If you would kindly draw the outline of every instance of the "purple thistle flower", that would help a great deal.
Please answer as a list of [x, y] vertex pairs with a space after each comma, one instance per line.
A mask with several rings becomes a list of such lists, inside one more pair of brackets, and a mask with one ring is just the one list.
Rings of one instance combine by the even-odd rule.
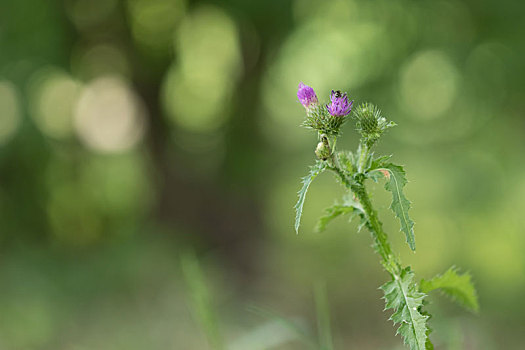
[[331, 90], [331, 104], [327, 105], [326, 106], [329, 112], [333, 116], [344, 116], [350, 113], [352, 107], [353, 101], [349, 101], [346, 93], [342, 94], [338, 89], [337, 91]]
[[298, 88], [297, 96], [302, 105], [307, 109], [309, 109], [314, 105], [318, 104], [318, 99], [316, 94], [313, 88], [304, 84], [300, 82]]

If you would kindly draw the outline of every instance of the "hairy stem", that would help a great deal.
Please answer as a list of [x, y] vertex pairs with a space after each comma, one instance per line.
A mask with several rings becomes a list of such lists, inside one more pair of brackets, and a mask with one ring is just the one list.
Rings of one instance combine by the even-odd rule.
[[357, 168], [358, 173], [363, 173], [364, 171], [368, 157], [370, 148], [367, 142], [361, 142], [358, 150], [359, 150], [358, 170]]
[[370, 149], [366, 143], [362, 142], [359, 148], [358, 172], [354, 177], [349, 177], [337, 162], [333, 156], [331, 156], [329, 169], [335, 172], [345, 186], [353, 192], [356, 198], [361, 204], [365, 213], [367, 222], [367, 226], [374, 240], [374, 247], [381, 257], [383, 266], [391, 274], [394, 279], [400, 275], [401, 269], [400, 264], [392, 253], [392, 250], [387, 235], [384, 231], [377, 212], [373, 207], [364, 183], [364, 176], [362, 176], [362, 171], [367, 160]]
[[383, 229], [382, 224], [378, 217], [377, 211], [373, 209], [370, 199], [365, 187], [362, 183], [358, 182], [351, 186], [352, 191], [361, 204], [366, 214], [368, 224], [367, 226], [371, 233], [374, 240], [374, 246], [377, 251], [383, 260], [382, 263], [389, 273], [393, 275], [398, 275], [400, 272], [400, 268], [399, 264], [392, 253], [392, 250], [386, 234]]

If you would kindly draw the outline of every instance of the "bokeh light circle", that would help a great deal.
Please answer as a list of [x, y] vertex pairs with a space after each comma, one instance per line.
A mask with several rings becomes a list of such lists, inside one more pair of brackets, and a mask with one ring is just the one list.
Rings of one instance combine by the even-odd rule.
[[141, 140], [144, 133], [146, 120], [144, 107], [138, 97], [122, 79], [115, 77], [101, 77], [90, 83], [82, 93], [75, 113], [75, 129], [81, 141], [90, 148], [97, 151], [110, 153], [128, 150]]
[[56, 69], [45, 69], [39, 71], [32, 77], [29, 88], [30, 92], [30, 104], [31, 116], [37, 126], [43, 134], [50, 137], [59, 139], [68, 137], [73, 134], [73, 114], [82, 88], [82, 84], [69, 75]]
[[175, 39], [180, 61], [172, 66], [165, 77], [163, 89], [163, 102], [169, 119], [182, 128], [194, 132], [210, 132], [222, 126], [226, 119], [225, 109], [232, 94], [235, 83], [240, 73], [241, 60], [238, 34], [236, 26], [232, 19], [223, 11], [217, 8], [208, 6], [199, 9], [185, 19], [180, 28]]
[[456, 97], [458, 85], [458, 72], [449, 58], [443, 52], [432, 50], [417, 53], [414, 57], [405, 64], [401, 71], [400, 86], [401, 100], [403, 105], [414, 117], [425, 119], [432, 119], [440, 116], [451, 107]]

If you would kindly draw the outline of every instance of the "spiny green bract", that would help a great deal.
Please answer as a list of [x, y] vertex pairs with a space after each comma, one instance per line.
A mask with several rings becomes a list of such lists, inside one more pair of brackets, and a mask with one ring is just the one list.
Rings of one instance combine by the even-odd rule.
[[320, 133], [323, 133], [331, 136], [335, 136], [339, 134], [341, 126], [347, 121], [348, 117], [346, 116], [334, 116], [330, 115], [324, 106], [319, 105], [315, 107], [308, 111], [305, 119], [301, 126], [312, 129], [316, 130]]
[[394, 312], [390, 318], [395, 324], [400, 324], [397, 333], [401, 334], [405, 343], [409, 346], [411, 350], [425, 350], [427, 341], [427, 327], [426, 323], [429, 316], [423, 315], [420, 311], [423, 301], [426, 294], [419, 291], [414, 281], [414, 273], [407, 267], [401, 271], [400, 275], [394, 275], [394, 279], [381, 287], [385, 294], [384, 298], [386, 303], [385, 310], [393, 308]]
[[389, 128], [397, 125], [393, 122], [389, 122], [383, 117], [379, 108], [370, 103], [363, 103], [354, 109], [353, 115], [356, 120], [356, 128], [357, 130], [370, 146]]
[[303, 186], [298, 193], [299, 199], [295, 206], [296, 213], [295, 224], [295, 230], [297, 234], [300, 224], [301, 216], [306, 194], [311, 183], [316, 177], [326, 169], [326, 162], [317, 161], [314, 166], [310, 167], [310, 171], [308, 175], [302, 178], [302, 182]]
[[433, 290], [440, 289], [442, 293], [448, 296], [453, 300], [457, 302], [464, 307], [474, 312], [479, 311], [479, 305], [476, 291], [473, 284], [469, 273], [459, 274], [457, 268], [453, 266], [442, 275], [438, 275], [429, 280], [422, 280], [420, 283], [421, 290], [426, 293], [427, 293]]

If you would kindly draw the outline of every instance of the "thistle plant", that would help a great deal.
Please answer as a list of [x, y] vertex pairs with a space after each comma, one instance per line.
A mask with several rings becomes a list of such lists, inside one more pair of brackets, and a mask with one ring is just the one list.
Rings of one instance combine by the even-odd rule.
[[[375, 182], [384, 181], [384, 188], [391, 193], [392, 197], [390, 208], [399, 220], [400, 228], [410, 249], [415, 252], [416, 246], [414, 231], [414, 222], [408, 214], [412, 203], [404, 196], [403, 189], [407, 183], [404, 168], [391, 162], [391, 156], [376, 156], [371, 150], [385, 132], [397, 124], [385, 118], [379, 108], [369, 103], [361, 103], [352, 110], [353, 103], [346, 94], [339, 91], [331, 91], [330, 103], [324, 105], [320, 104], [314, 89], [300, 82], [297, 95], [299, 100], [306, 110], [306, 117], [302, 125], [318, 132], [318, 143], [315, 149], [316, 161], [302, 181], [302, 187], [298, 193], [299, 199], [296, 205], [295, 229], [298, 234], [305, 197], [310, 185], [317, 176], [326, 171], [331, 171], [345, 190], [340, 203], [326, 209], [325, 214], [318, 221], [317, 230], [322, 231], [335, 218], [344, 215], [359, 219], [359, 230], [364, 227], [371, 233], [374, 249], [380, 257], [382, 266], [390, 276], [390, 280], [380, 287], [384, 291], [385, 310], [393, 310], [390, 320], [398, 326], [397, 331], [411, 350], [434, 349], [429, 337], [431, 330], [427, 324], [431, 316], [425, 309], [427, 293], [438, 290], [471, 311], [477, 312], [479, 307], [476, 293], [468, 273], [460, 274], [456, 268], [452, 267], [444, 273], [428, 280], [416, 281], [415, 274], [409, 266], [404, 267], [397, 255], [393, 252], [377, 212], [374, 208], [366, 187], [367, 179]], [[360, 137], [359, 145], [356, 151], [337, 151], [336, 144], [341, 128], [349, 119], [353, 119]]]

